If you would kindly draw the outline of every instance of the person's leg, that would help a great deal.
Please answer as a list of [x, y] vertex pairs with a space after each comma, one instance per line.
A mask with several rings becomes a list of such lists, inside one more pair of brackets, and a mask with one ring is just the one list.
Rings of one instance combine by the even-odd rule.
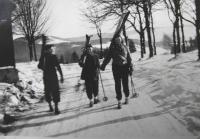
[[59, 109], [58, 104], [60, 101], [60, 95], [59, 91], [55, 92], [54, 91], [53, 99], [55, 107], [55, 114], [60, 114], [60, 110]]
[[51, 101], [48, 102], [49, 108], [49, 112], [53, 112], [54, 110], [52, 106]]
[[113, 75], [115, 83], [116, 99], [117, 97], [118, 103], [118, 107], [120, 110], [121, 106], [121, 101], [122, 97], [121, 88], [121, 78], [120, 71], [120, 67], [116, 66], [113, 66]]
[[52, 96], [55, 107], [55, 114], [60, 114], [60, 110], [59, 109], [58, 104], [60, 101], [60, 96], [59, 85], [58, 80], [54, 80], [56, 81], [52, 82], [51, 87], [52, 85], [51, 91], [52, 89]]
[[123, 91], [125, 95], [125, 104], [128, 104], [128, 98], [130, 93], [129, 90], [129, 75], [127, 70], [126, 67], [125, 67], [122, 74], [122, 79]]
[[87, 96], [90, 101], [90, 104], [89, 104], [91, 108], [93, 106], [92, 95], [92, 90], [93, 92], [92, 86], [92, 82], [89, 80], [85, 80], [86, 92]]
[[60, 111], [58, 107], [58, 102], [54, 102], [55, 106], [55, 114], [60, 114]]
[[51, 103], [52, 99], [50, 90], [47, 83], [44, 81], [44, 89], [45, 95], [45, 99], [49, 106], [49, 111], [52, 112], [53, 110], [52, 104]]
[[94, 80], [93, 83], [93, 90], [94, 100], [94, 104], [97, 104], [99, 101], [98, 95], [99, 91], [99, 80]]

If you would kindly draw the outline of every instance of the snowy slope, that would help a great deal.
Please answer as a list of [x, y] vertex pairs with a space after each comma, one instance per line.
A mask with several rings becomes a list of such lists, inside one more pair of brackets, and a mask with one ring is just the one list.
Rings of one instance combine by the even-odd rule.
[[174, 117], [187, 127], [187, 129], [196, 135], [200, 135], [200, 85], [200, 80], [199, 76], [200, 72], [200, 65], [199, 61], [196, 61], [197, 57], [197, 51], [190, 52], [185, 54], [181, 54], [175, 59], [172, 55], [165, 53], [162, 49], [162, 53], [159, 49], [158, 53], [162, 54], [157, 56], [151, 59], [139, 61], [135, 62], [136, 66], [135, 71], [137, 72], [133, 75], [136, 77], [138, 76], [140, 77], [135, 79], [136, 84], [144, 79], [148, 79], [150, 83], [143, 83], [142, 86], [137, 86], [136, 88], [140, 89], [141, 87], [148, 86], [148, 94], [154, 102], [155, 101], [161, 107], [167, 109], [172, 109], [170, 112]]

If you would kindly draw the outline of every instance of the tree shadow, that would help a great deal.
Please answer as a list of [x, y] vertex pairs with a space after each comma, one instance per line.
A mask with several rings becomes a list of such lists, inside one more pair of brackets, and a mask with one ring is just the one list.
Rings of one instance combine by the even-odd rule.
[[78, 129], [73, 130], [68, 132], [56, 134], [50, 136], [50, 137], [54, 137], [65, 136], [79, 132], [90, 129], [98, 127], [101, 127], [107, 125], [111, 125], [117, 123], [125, 122], [133, 120], [138, 120], [147, 118], [154, 117], [167, 113], [168, 113], [169, 109], [165, 110], [162, 110], [150, 113], [138, 115], [132, 116], [128, 116], [124, 117], [111, 120], [110, 120], [103, 122], [87, 126], [82, 127]]
[[[101, 107], [95, 108], [91, 108], [88, 110], [81, 112], [82, 110], [90, 108], [89, 107], [89, 105], [84, 105], [76, 107], [75, 107], [61, 111], [61, 115], [62, 114], [69, 112], [75, 112], [75, 114], [65, 117], [63, 117], [58, 119], [54, 119], [46, 121], [40, 122], [30, 123], [28, 124], [14, 125], [12, 132], [14, 130], [25, 128], [31, 127], [40, 126], [51, 124], [53, 123], [60, 122], [67, 120], [74, 119], [78, 117], [93, 113], [100, 112], [113, 109], [116, 109], [112, 107], [116, 105], [117, 104], [113, 104], [109, 105]], [[27, 117], [22, 118], [19, 120], [29, 120], [45, 117], [49, 116], [53, 116], [55, 114], [49, 113], [44, 113], [46, 114], [35, 115]]]
[[[25, 120], [23, 121], [27, 120], [41, 118], [43, 117], [54, 116], [54, 113], [50, 112], [47, 111], [49, 110], [45, 110], [45, 111], [34, 112], [34, 113], [28, 115], [30, 115], [29, 117], [26, 113], [25, 117], [24, 115], [17, 116], [17, 120], [19, 121], [20, 120]], [[74, 87], [74, 91], [77, 92], [81, 91], [81, 93], [83, 93], [85, 90], [85, 85], [83, 84], [81, 84], [80, 78], [77, 82], [77, 83]], [[72, 111], [70, 112], [77, 111], [79, 109], [87, 108], [90, 106], [84, 105], [80, 106], [74, 107], [68, 109], [62, 110], [61, 113], [64, 113], [62, 114]], [[75, 102], [80, 101], [80, 99], [76, 99], [74, 100], [64, 102], [67, 103], [71, 103]], [[82, 95], [84, 94], [80, 94]]]

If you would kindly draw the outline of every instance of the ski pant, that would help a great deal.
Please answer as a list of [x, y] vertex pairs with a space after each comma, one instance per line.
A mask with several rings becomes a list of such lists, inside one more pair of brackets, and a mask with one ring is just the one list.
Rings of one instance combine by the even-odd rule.
[[88, 79], [86, 80], [85, 81], [86, 91], [88, 99], [92, 99], [94, 97], [98, 96], [99, 89], [99, 85], [98, 80], [92, 79]]
[[125, 97], [129, 97], [129, 88], [128, 84], [129, 82], [129, 78], [128, 65], [112, 65], [112, 69], [115, 83], [115, 87], [116, 95], [117, 100], [121, 100], [122, 99], [121, 84], [123, 85], [123, 91], [125, 95]]
[[59, 84], [57, 78], [58, 77], [53, 77], [55, 78], [44, 78], [44, 86], [45, 98], [48, 103], [49, 103], [53, 100], [54, 103], [56, 103], [60, 102], [60, 97]]

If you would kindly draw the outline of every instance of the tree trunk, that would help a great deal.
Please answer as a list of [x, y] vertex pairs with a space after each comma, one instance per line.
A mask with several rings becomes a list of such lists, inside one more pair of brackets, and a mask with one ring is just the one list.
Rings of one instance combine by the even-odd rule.
[[37, 61], [37, 53], [36, 48], [35, 41], [32, 42], [33, 46], [32, 44], [34, 52], [35, 61]]
[[148, 6], [146, 2], [144, 1], [146, 0], [143, 0], [143, 7], [145, 19], [147, 31], [148, 40], [149, 50], [149, 56], [150, 58], [153, 57], [153, 49], [151, 37], [151, 31], [150, 27], [149, 16], [147, 15], [149, 15], [148, 11], [148, 7], [146, 6]]
[[154, 55], [156, 55], [157, 54], [156, 49], [156, 45], [155, 32], [153, 19], [152, 12], [151, 14], [151, 19], [152, 29], [153, 41]]
[[101, 29], [99, 29], [99, 33], [100, 45], [100, 58], [102, 59], [103, 58], [103, 54], [102, 41], [102, 36]]
[[173, 46], [172, 51], [174, 54], [176, 58], [177, 50], [176, 37], [175, 24], [174, 22], [173, 27], [173, 44], [174, 42]]
[[180, 39], [179, 26], [179, 19], [176, 19], [175, 24], [175, 29], [177, 42], [177, 47], [176, 45], [177, 49], [176, 47], [177, 50], [177, 53], [180, 53], [181, 52], [180, 45]]
[[180, 41], [180, 34], [179, 30], [180, 32], [179, 27], [179, 6], [180, 8], [179, 4], [179, 0], [175, 0], [174, 2], [175, 6], [175, 19], [176, 17], [175, 22], [176, 35], [177, 39], [177, 46], [176, 50], [177, 48], [177, 53], [180, 53], [181, 52]]
[[149, 10], [149, 18], [151, 21], [151, 25], [152, 29], [151, 27], [152, 33], [152, 35], [153, 39], [152, 37], [153, 41], [153, 47], [154, 55], [158, 54], [156, 52], [156, 45], [155, 34], [154, 25], [152, 11], [152, 5], [151, 0], [148, 0]]
[[29, 54], [30, 60], [31, 62], [33, 59], [33, 53], [31, 41], [28, 41]]
[[144, 31], [142, 21], [141, 14], [139, 8], [139, 6], [136, 7], [137, 11], [138, 15], [139, 15], [139, 19], [140, 31], [139, 36], [140, 34], [140, 38], [141, 52], [141, 58], [145, 57], [144, 56], [145, 50], [144, 35]]
[[145, 37], [145, 33], [143, 29], [142, 36], [142, 43], [143, 49], [143, 53], [146, 54], [146, 46]]
[[140, 40], [141, 52], [141, 58], [145, 57], [144, 56], [143, 45], [143, 37], [141, 33], [139, 34], [140, 36]]
[[197, 41], [198, 53], [198, 60], [200, 60], [200, 1], [199, 0], [195, 0], [196, 12], [196, 32], [197, 36], [196, 37]]
[[142, 33], [143, 41], [142, 39], [143, 43], [143, 53], [146, 54], [146, 42], [144, 29]]
[[[182, 50], [184, 54], [186, 51], [185, 44], [185, 40], [184, 27], [182, 16], [180, 16], [181, 29], [182, 37]], [[181, 13], [180, 11], [180, 15], [183, 15]]]

